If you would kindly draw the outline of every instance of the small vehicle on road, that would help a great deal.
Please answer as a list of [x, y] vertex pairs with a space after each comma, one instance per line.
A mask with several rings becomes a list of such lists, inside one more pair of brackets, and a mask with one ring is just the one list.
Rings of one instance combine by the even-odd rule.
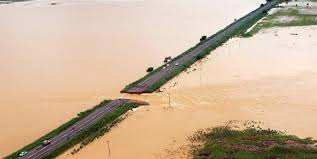
[[29, 152], [25, 151], [23, 151], [19, 153], [20, 158], [21, 157], [24, 156]]
[[52, 142], [49, 140], [44, 140], [42, 144], [44, 146], [46, 146], [50, 144]]
[[178, 66], [179, 64], [180, 63], [176, 63], [175, 66]]

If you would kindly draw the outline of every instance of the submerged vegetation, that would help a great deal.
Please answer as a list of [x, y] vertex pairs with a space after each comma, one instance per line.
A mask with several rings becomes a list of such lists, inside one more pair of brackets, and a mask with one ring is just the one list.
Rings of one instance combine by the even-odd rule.
[[[100, 120], [94, 124], [87, 128], [68, 140], [68, 141], [52, 151], [42, 158], [53, 158], [64, 152], [75, 145], [81, 142], [81, 148], [91, 142], [100, 137], [110, 130], [110, 128], [121, 120], [119, 117], [128, 111], [134, 108], [146, 103], [129, 102], [116, 109], [112, 112], [106, 115]], [[83, 112], [79, 113], [77, 116], [51, 132], [30, 144], [4, 158], [7, 159], [13, 159], [18, 158], [19, 153], [25, 151], [29, 151], [42, 144], [44, 140], [49, 139], [57, 135], [63, 131], [69, 128], [74, 124], [84, 118], [97, 109], [102, 107], [108, 104], [111, 100], [105, 100], [93, 108]]]
[[317, 159], [317, 149], [316, 145], [317, 141], [310, 138], [302, 139], [293, 135], [287, 135], [286, 133], [269, 129], [263, 129], [259, 126], [255, 126], [254, 123], [240, 130], [231, 126], [222, 126], [196, 132], [196, 133], [188, 139], [191, 143], [191, 152], [193, 155], [193, 159], [263, 159]]
[[317, 25], [317, 3], [316, 5], [317, 0], [305, 0], [303, 1], [292, 1], [285, 6], [281, 8], [278, 9], [264, 18], [259, 22], [250, 30], [243, 35], [247, 37], [254, 35], [262, 30], [275, 27], [283, 27], [298, 26], [302, 26]]

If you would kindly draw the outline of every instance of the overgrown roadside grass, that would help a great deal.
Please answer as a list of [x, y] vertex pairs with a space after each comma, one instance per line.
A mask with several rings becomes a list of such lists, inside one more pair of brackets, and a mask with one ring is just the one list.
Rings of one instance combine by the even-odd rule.
[[28, 0], [0, 0], [0, 4], [7, 4], [17, 2], [30, 1]]
[[286, 133], [270, 129], [264, 129], [258, 126], [250, 126], [241, 130], [235, 128], [230, 126], [221, 126], [210, 129], [201, 130], [197, 132], [192, 136], [188, 139], [191, 143], [191, 150], [193, 155], [193, 159], [223, 159], [227, 158], [238, 159], [304, 159], [317, 159], [317, 149], [316, 145], [317, 141], [310, 138], [302, 139], [296, 136], [292, 135], [287, 135]]
[[44, 140], [50, 139], [51, 138], [57, 135], [63, 131], [70, 127], [77, 122], [84, 118], [90, 113], [95, 110], [103, 106], [108, 104], [111, 101], [109, 100], [104, 100], [99, 104], [94, 107], [83, 112], [78, 113], [76, 117], [65, 123], [59, 127], [53, 130], [47, 134], [33, 142], [24, 147], [17, 151], [6, 157], [4, 158], [7, 159], [13, 159], [17, 158], [20, 152], [24, 151], [28, 151], [42, 144]]
[[[143, 104], [139, 104], [135, 102], [129, 102], [118, 108], [112, 112], [106, 115], [99, 121], [93, 125], [85, 129], [79, 133], [75, 136], [69, 139], [68, 142], [63, 144], [59, 147], [48, 154], [47, 156], [43, 157], [44, 158], [53, 158], [64, 152], [68, 149], [84, 140], [89, 137], [91, 138], [93, 135], [93, 140], [91, 139], [89, 143], [93, 141], [96, 138], [102, 135], [106, 132], [110, 130], [109, 123], [111, 127], [112, 126], [116, 123], [116, 119], [120, 117], [123, 114], [130, 110]], [[106, 105], [110, 102], [110, 100], [106, 100], [91, 109], [88, 110], [80, 113], [74, 118], [52, 131], [47, 134], [39, 139], [26, 146], [6, 157], [4, 158], [7, 159], [13, 159], [18, 158], [19, 153], [23, 151], [29, 151], [34, 148], [42, 144], [44, 140], [50, 139], [51, 138], [57, 135], [63, 131], [67, 129], [77, 122], [89, 115], [89, 114], [97, 109], [102, 107]], [[102, 129], [106, 126], [108, 126], [107, 130]], [[100, 130], [104, 130], [101, 134]]]
[[[262, 30], [263, 30], [275, 27], [285, 27], [298, 26], [302, 26], [317, 25], [317, 6], [316, 6], [312, 4], [307, 6], [306, 3], [309, 4], [309, 2], [317, 2], [317, 0], [304, 0], [300, 1], [293, 1], [289, 4], [282, 8], [280, 8], [275, 11], [264, 18], [259, 22], [249, 31], [244, 34], [245, 37], [249, 37], [254, 35], [258, 33]], [[304, 2], [304, 6], [303, 7], [303, 3], [296, 4], [299, 2]], [[310, 14], [309, 11], [314, 11]]]
[[[59, 147], [51, 152], [47, 155], [41, 158], [44, 159], [49, 159], [54, 158], [59, 155], [61, 154], [70, 148], [80, 143], [81, 143], [82, 147], [79, 149], [81, 149], [86, 145], [90, 143], [96, 139], [102, 136], [107, 132], [109, 131], [111, 127], [115, 125], [117, 119], [122, 115], [128, 111], [139, 106], [139, 104], [135, 103], [127, 103], [122, 106], [113, 111], [113, 112], [109, 113], [96, 123], [80, 132], [75, 136], [70, 139], [67, 143], [63, 144]], [[80, 142], [84, 141], [83, 142], [83, 143]]]
[[[305, 1], [312, 2], [317, 2], [317, 0], [307, 0]], [[295, 2], [298, 2], [298, 0], [295, 0]]]

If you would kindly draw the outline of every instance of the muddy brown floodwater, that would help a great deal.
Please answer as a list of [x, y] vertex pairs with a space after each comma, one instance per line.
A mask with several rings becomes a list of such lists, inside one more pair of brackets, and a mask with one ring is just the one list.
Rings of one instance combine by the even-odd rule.
[[[111, 159], [133, 158], [146, 159], [165, 157], [164, 149], [173, 149], [186, 144], [186, 138], [198, 129], [222, 124], [230, 120], [249, 120], [262, 121], [269, 127], [285, 130], [300, 136], [311, 136], [317, 138], [316, 118], [317, 112], [317, 96], [317, 72], [316, 55], [313, 50], [317, 49], [316, 27], [272, 29], [248, 39], [233, 39], [210, 55], [207, 60], [199, 63], [191, 69], [191, 74], [183, 73], [164, 87], [165, 92], [148, 95], [134, 96], [118, 94], [124, 85], [141, 77], [148, 66], [160, 66], [165, 56], [175, 56], [190, 47], [198, 41], [201, 35], [210, 35], [221, 29], [231, 22], [259, 6], [264, 1], [250, 1], [246, 0], [213, 2], [206, 0], [183, 0], [105, 1], [101, 0], [85, 1], [57, 0], [57, 5], [49, 5], [49, 1], [33, 1], [0, 5], [0, 75], [0, 107], [1, 111], [0, 124], [3, 128], [0, 137], [0, 158], [36, 139], [73, 117], [79, 112], [87, 109], [104, 99], [115, 98], [122, 96], [150, 101], [150, 106], [140, 108], [102, 138], [92, 143], [73, 156], [67, 152], [58, 158], [108, 158], [107, 141], [110, 141]], [[171, 95], [171, 106], [168, 105], [168, 90]], [[297, 37], [290, 34], [298, 33]]]
[[[317, 66], [315, 62], [317, 55], [313, 50], [317, 49], [317, 27], [293, 27], [295, 28], [272, 29], [248, 39], [233, 39], [223, 46], [215, 51], [203, 62], [196, 64], [191, 70], [191, 74], [183, 73], [164, 87], [165, 92], [150, 95], [134, 96], [126, 96], [149, 101], [151, 106], [140, 108], [110, 132], [72, 157], [68, 152], [59, 158], [88, 158], [92, 156], [96, 158], [113, 158], [117, 159], [124, 158], [167, 158], [171, 157], [178, 158], [187, 158], [177, 151], [187, 144], [186, 138], [199, 129], [222, 125], [231, 120], [247, 121], [247, 120], [264, 122], [264, 126], [300, 136], [317, 138], [316, 116], [317, 112], [317, 97], [313, 95], [317, 93]], [[107, 141], [110, 141], [111, 151], [111, 157], [108, 156]], [[168, 103], [168, 92], [170, 90], [171, 107]], [[297, 32], [298, 36], [290, 35]], [[180, 156], [175, 157], [174, 151]]]

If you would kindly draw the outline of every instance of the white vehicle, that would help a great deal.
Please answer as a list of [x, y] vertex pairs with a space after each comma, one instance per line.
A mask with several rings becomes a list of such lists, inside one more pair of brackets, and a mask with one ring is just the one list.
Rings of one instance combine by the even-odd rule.
[[29, 152], [25, 151], [22, 151], [19, 155], [20, 157], [24, 156]]
[[169, 66], [169, 64], [166, 64], [166, 66]]
[[52, 142], [49, 140], [44, 140], [42, 144], [44, 146], [46, 146], [50, 144]]
[[178, 66], [179, 64], [180, 63], [176, 63], [175, 66]]
[[163, 68], [164, 69], [166, 69], [165, 65]]

